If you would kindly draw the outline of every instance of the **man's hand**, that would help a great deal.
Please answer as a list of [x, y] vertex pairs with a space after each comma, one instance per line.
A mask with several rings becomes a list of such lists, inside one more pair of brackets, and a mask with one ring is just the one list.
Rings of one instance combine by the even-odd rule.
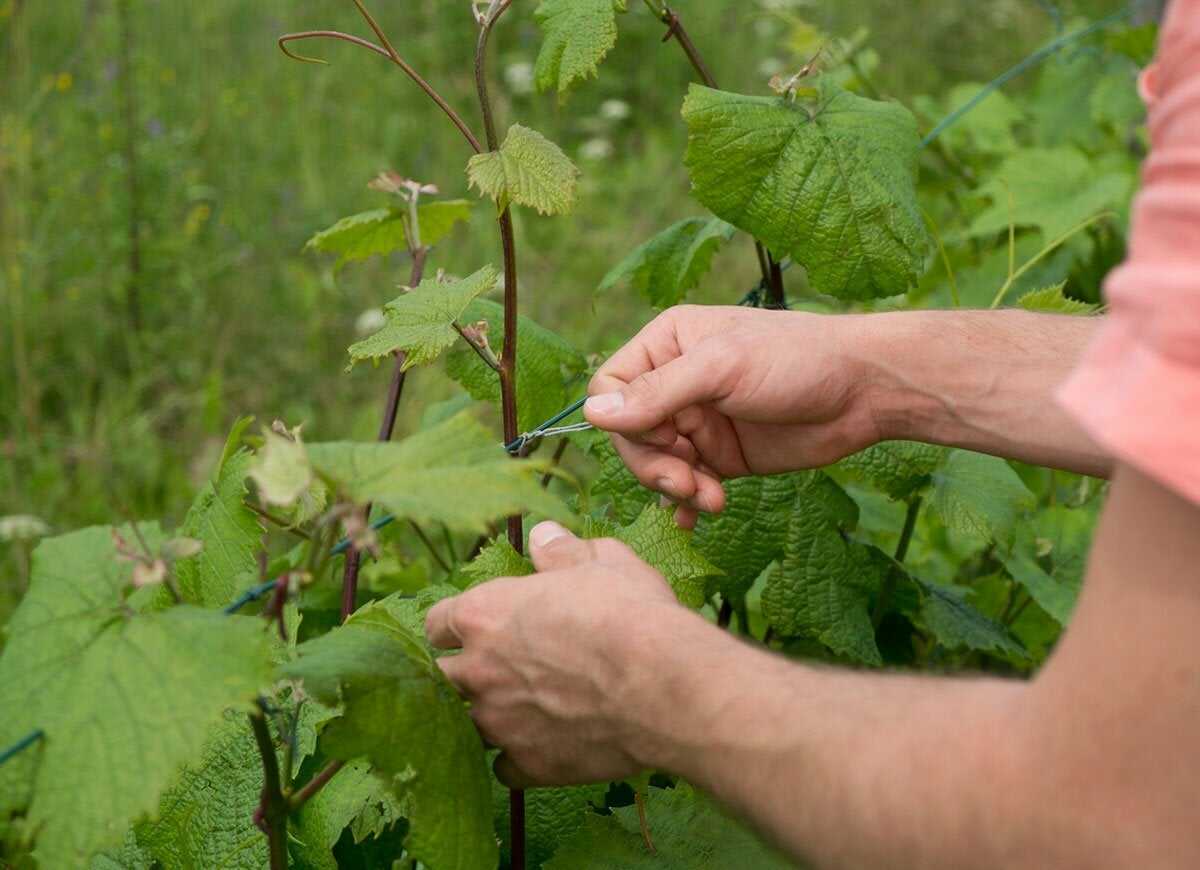
[[718, 511], [724, 506], [720, 479], [827, 465], [882, 438], [865, 398], [866, 370], [856, 357], [860, 332], [872, 319], [852, 316], [835, 317], [734, 307], [682, 306], [666, 310], [604, 364], [591, 381], [585, 415], [595, 426], [613, 433], [613, 444], [639, 481], [693, 510]]
[[1053, 401], [1053, 394], [1078, 359], [1101, 319], [1034, 314], [1026, 312], [933, 311], [859, 315], [822, 315], [731, 307], [683, 306], [666, 310], [604, 364], [592, 380], [584, 415], [597, 427], [612, 433], [615, 448], [641, 483], [682, 504], [677, 518], [684, 526], [694, 522], [696, 510], [716, 512], [724, 506], [720, 479], [822, 466], [885, 439], [907, 439], [960, 447], [1089, 474], [1107, 475], [1111, 461]]
[[[471, 704], [471, 714], [485, 741], [504, 750], [495, 765], [498, 778], [513, 787], [606, 781], [630, 775], [643, 768], [642, 753], [650, 750], [649, 737], [639, 722], [648, 711], [628, 702], [632, 686], [656, 681], [644, 664], [654, 661], [647, 644], [653, 632], [657, 644], [675, 631], [716, 630], [680, 606], [664, 578], [621, 543], [612, 539], [582, 540], [555, 523], [541, 523], [530, 534], [530, 554], [539, 573], [526, 577], [497, 579], [433, 606], [426, 619], [426, 632], [434, 647], [463, 651], [440, 659], [439, 666]], [[682, 636], [669, 641], [689, 644]]]

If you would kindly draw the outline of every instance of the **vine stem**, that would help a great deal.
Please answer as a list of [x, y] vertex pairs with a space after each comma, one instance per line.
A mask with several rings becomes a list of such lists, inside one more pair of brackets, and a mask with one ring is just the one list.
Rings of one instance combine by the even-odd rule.
[[[393, 433], [399, 405], [406, 377], [404, 353], [398, 353], [395, 358], [392, 375], [377, 440], [381, 442], [390, 441]], [[357, 597], [358, 577], [361, 564], [361, 551], [352, 545], [347, 551], [344, 564], [341, 609], [341, 622], [345, 621], [354, 610]], [[419, 285], [423, 275], [428, 249], [423, 246], [413, 249], [409, 286], [414, 287]], [[371, 508], [369, 503], [364, 510], [364, 519], [369, 519]]]
[[261, 709], [249, 716], [250, 722], [263, 763], [264, 781], [259, 812], [259, 821], [268, 838], [270, 870], [288, 870], [287, 831], [288, 803], [282, 792], [278, 762], [264, 713]]
[[[998, 291], [989, 308], [994, 310], [1000, 306], [1013, 284], [1023, 276], [1035, 265], [1075, 235], [1102, 220], [1114, 217], [1114, 212], [1104, 211], [1082, 221], [1049, 242], [1018, 269], [1011, 271], [1008, 278]], [[1010, 222], [1010, 234], [1012, 229]]]
[[[922, 496], [916, 496], [908, 505], [899, 541], [894, 556], [895, 562], [902, 563], [906, 557], [915, 529], [916, 522], [922, 505]], [[883, 581], [872, 615], [873, 626], [877, 629], [882, 622], [895, 590], [897, 568], [889, 569]]]
[[[702, 82], [709, 88], [718, 89], [718, 84], [685, 27], [677, 12], [664, 4], [660, 4], [654, 0], [645, 0], [647, 7], [668, 27], [662, 42], [667, 42], [673, 38], [678, 43]], [[755, 239], [755, 246], [762, 277], [763, 286], [767, 288], [769, 307], [783, 309], [786, 305], [781, 271], [778, 264], [760, 240]]]
[[[516, 388], [518, 321], [518, 279], [514, 233], [510, 209], [506, 206], [499, 214], [498, 221], [504, 264], [504, 333], [499, 372], [504, 441], [509, 444], [519, 436]], [[488, 150], [498, 151], [499, 142], [488, 90], [486, 65], [488, 44], [495, 24], [511, 5], [511, 0], [493, 0], [481, 24], [476, 49], [474, 70], [476, 87]], [[523, 790], [512, 789], [509, 794], [510, 816], [510, 850], [512, 870], [525, 870], [525, 803]], [[523, 553], [523, 527], [521, 515], [507, 517], [506, 528], [509, 544], [519, 553]]]
[[313, 776], [305, 786], [288, 798], [288, 805], [290, 812], [298, 809], [328, 783], [337, 772], [344, 766], [345, 762], [340, 760], [329, 762], [323, 769]]

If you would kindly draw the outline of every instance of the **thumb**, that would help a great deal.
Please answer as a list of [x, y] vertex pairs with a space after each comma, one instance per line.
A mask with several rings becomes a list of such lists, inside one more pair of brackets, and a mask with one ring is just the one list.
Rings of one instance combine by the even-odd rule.
[[532, 529], [529, 536], [530, 556], [538, 572], [545, 572], [569, 568], [593, 559], [592, 541], [578, 538], [564, 527], [554, 522], [546, 521], [539, 524]]
[[605, 392], [598, 392], [587, 399], [584, 408], [585, 418], [599, 429], [625, 434], [648, 432], [668, 421], [677, 413], [691, 406], [711, 401], [722, 396], [723, 373], [727, 367], [727, 357], [698, 349], [675, 358], [661, 366], [647, 370], [628, 383], [622, 385], [611, 380], [597, 384], [593, 382], [593, 389], [603, 390], [610, 384], [617, 389]]

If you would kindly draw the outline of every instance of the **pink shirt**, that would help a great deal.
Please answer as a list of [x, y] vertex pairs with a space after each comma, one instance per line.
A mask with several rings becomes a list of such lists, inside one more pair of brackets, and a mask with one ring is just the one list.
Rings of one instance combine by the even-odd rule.
[[1173, 0], [1160, 36], [1157, 61], [1142, 74], [1141, 91], [1148, 104], [1151, 152], [1142, 169], [1142, 188], [1135, 200], [1128, 258], [1106, 279], [1105, 292], [1111, 312], [1076, 370], [1059, 391], [1059, 401], [1116, 460], [1129, 464], [1193, 501], [1200, 504], [1200, 0]]

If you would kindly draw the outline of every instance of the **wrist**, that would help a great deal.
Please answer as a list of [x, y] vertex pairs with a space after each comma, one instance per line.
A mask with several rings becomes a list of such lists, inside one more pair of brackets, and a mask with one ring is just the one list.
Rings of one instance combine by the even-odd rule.
[[938, 341], [945, 342], [947, 337], [927, 312], [898, 312], [855, 316], [851, 328], [851, 338], [847, 345], [848, 366], [858, 379], [858, 403], [874, 428], [878, 441], [897, 440], [935, 441], [943, 435], [947, 418], [945, 401], [940, 399], [937, 379], [944, 365], [956, 365], [952, 359], [944, 363]]
[[715, 786], [714, 760], [727, 752], [734, 758], [744, 743], [755, 744], [761, 742], [755, 735], [765, 722], [778, 721], [772, 707], [786, 703], [786, 682], [772, 677], [789, 664], [766, 652], [756, 649], [683, 607], [673, 606], [661, 614], [650, 615], [645, 624], [654, 626], [654, 632], [627, 646], [626, 673], [631, 674], [619, 703], [633, 721], [627, 753], [641, 768], [669, 771], [707, 789]]

